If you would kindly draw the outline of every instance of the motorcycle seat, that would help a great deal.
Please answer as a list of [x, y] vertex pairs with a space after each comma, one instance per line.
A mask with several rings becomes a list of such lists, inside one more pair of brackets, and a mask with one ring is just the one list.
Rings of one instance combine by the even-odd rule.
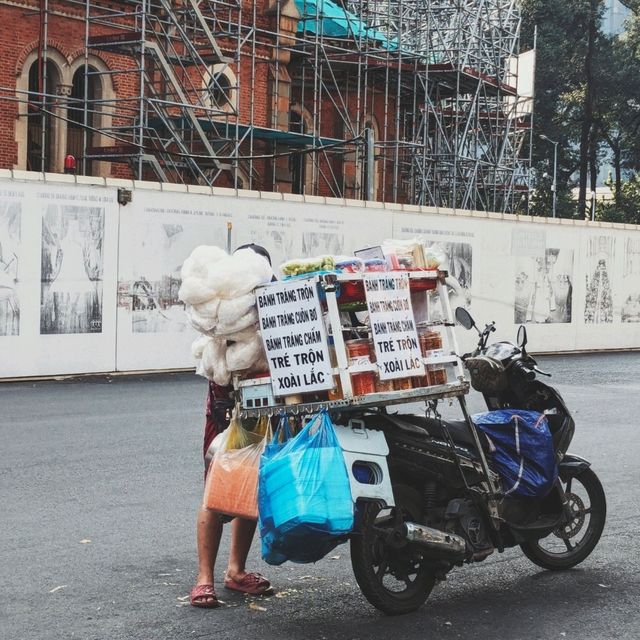
[[[426, 432], [431, 437], [440, 440], [446, 441], [447, 439], [443, 429], [442, 423], [445, 423], [453, 441], [457, 445], [461, 446], [475, 453], [476, 449], [475, 442], [468, 428], [467, 424], [463, 421], [440, 421], [435, 419], [417, 415], [406, 414], [397, 417]], [[485, 454], [491, 453], [491, 445], [485, 434], [478, 430], [477, 432], [482, 447]]]

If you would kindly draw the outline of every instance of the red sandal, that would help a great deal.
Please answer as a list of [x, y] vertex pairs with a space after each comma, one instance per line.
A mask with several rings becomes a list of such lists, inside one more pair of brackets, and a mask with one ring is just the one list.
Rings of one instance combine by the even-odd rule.
[[258, 573], [246, 573], [241, 579], [237, 580], [226, 576], [224, 582], [224, 588], [237, 591], [251, 595], [269, 595], [273, 593], [273, 589], [269, 581], [265, 577]]
[[204, 608], [217, 608], [220, 604], [217, 598], [213, 584], [203, 584], [201, 585], [197, 585], [193, 587], [190, 593], [190, 604], [195, 607]]

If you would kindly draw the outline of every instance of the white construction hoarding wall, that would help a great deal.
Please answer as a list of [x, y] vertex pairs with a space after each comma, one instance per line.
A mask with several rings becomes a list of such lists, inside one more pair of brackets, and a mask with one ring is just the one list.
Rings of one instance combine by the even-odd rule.
[[[350, 254], [356, 249], [379, 244], [387, 238], [421, 238], [446, 256], [452, 306], [465, 305], [480, 324], [494, 319], [498, 325], [496, 339], [514, 339], [517, 324], [527, 323], [531, 350], [542, 352], [640, 348], [640, 229], [636, 226], [539, 219], [473, 212], [454, 212], [414, 207], [275, 194], [109, 180], [105, 181], [7, 171], [0, 173], [0, 378], [122, 371], [186, 368], [194, 366], [189, 348], [194, 336], [178, 297], [181, 264], [195, 246], [206, 243], [226, 247], [228, 223], [232, 223], [232, 246], [254, 241], [268, 248], [276, 266], [288, 258], [325, 254]], [[117, 203], [118, 187], [132, 190], [132, 201], [124, 206]], [[463, 348], [471, 347], [473, 335], [459, 331]]]

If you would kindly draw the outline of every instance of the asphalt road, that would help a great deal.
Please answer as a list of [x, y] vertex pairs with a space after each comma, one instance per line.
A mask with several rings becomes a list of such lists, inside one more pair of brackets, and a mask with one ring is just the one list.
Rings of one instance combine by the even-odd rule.
[[[440, 638], [553, 639], [637, 639], [640, 635], [640, 490], [640, 353], [540, 358], [575, 413], [578, 427], [571, 451], [588, 457], [604, 483], [610, 515], [600, 546], [578, 569], [554, 574], [540, 570], [514, 550], [453, 572], [418, 613], [390, 619], [371, 608], [358, 591], [351, 571], [348, 546], [344, 545], [316, 565], [267, 566], [260, 560], [257, 542], [250, 555], [250, 567], [269, 575], [278, 593], [253, 607], [241, 596], [229, 595], [218, 585], [225, 606], [215, 611], [197, 610], [186, 604], [195, 569], [194, 519], [202, 488], [201, 436], [205, 382], [191, 375], [72, 382], [0, 384], [0, 640], [97, 639], [279, 638], [288, 639]], [[223, 563], [227, 552], [226, 539], [220, 555]], [[472, 409], [481, 410], [477, 399], [471, 399]]]

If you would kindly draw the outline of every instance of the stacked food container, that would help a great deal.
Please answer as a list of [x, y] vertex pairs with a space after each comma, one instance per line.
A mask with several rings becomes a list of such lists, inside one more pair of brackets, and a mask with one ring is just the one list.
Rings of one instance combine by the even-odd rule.
[[[256, 290], [260, 325], [271, 377], [258, 380], [234, 380], [248, 414], [256, 415], [276, 411], [283, 407], [293, 411], [315, 410], [319, 407], [372, 406], [459, 395], [467, 391], [453, 329], [453, 321], [445, 279], [447, 275], [425, 256], [428, 252], [413, 249], [409, 255], [392, 254], [364, 259], [324, 257], [286, 262], [281, 268], [286, 278]], [[263, 395], [270, 400], [255, 402], [257, 385], [272, 385]], [[305, 342], [311, 342], [311, 335], [319, 340], [305, 352]], [[287, 304], [295, 311], [287, 315]]]

